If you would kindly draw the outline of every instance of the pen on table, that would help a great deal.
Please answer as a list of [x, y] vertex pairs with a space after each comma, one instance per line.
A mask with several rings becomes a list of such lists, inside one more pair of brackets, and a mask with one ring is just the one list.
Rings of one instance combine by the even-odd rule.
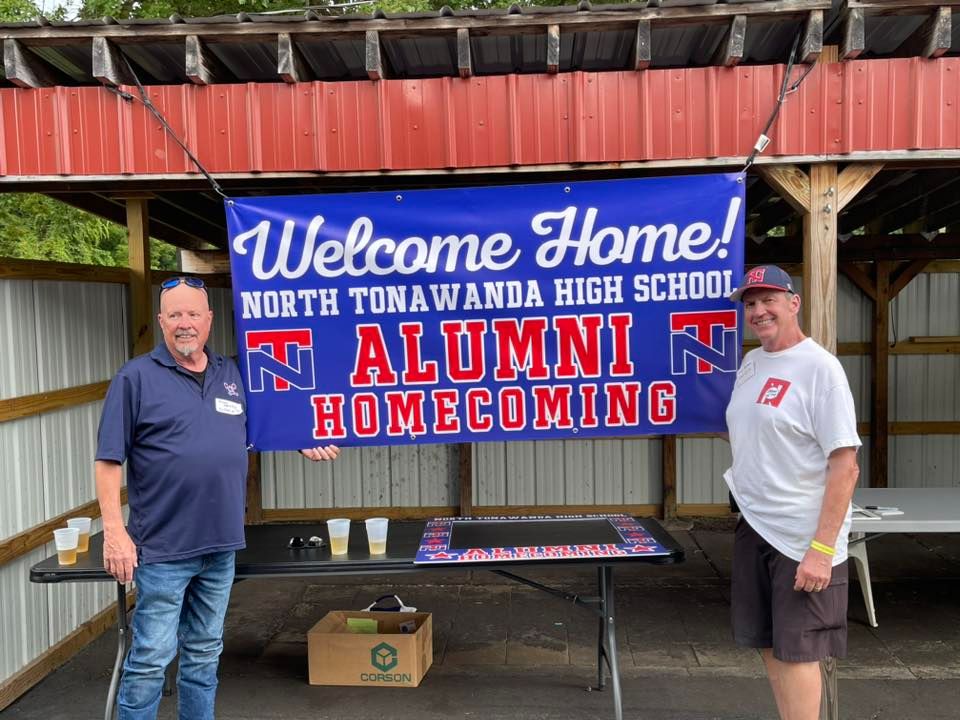
[[900, 508], [888, 506], [864, 505], [864, 509], [870, 510], [885, 511], [892, 511], [897, 510]]

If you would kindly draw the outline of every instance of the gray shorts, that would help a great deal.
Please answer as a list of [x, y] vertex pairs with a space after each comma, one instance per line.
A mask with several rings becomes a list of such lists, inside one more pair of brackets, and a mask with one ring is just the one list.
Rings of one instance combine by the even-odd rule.
[[731, 611], [734, 639], [738, 645], [756, 648], [772, 648], [774, 657], [784, 662], [810, 662], [832, 657], [841, 658], [846, 656], [847, 636], [848, 574], [847, 561], [833, 568], [830, 585], [821, 592], [794, 591], [793, 587], [799, 563], [785, 556], [770, 545], [741, 518], [735, 532], [732, 574]]

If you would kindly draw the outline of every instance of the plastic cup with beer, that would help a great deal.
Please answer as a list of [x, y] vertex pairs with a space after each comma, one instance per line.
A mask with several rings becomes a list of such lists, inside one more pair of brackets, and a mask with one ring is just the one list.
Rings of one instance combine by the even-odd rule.
[[67, 522], [68, 528], [77, 528], [79, 532], [79, 536], [77, 550], [80, 554], [88, 551], [91, 525], [91, 518], [87, 517], [70, 518]]
[[57, 550], [59, 565], [72, 565], [76, 563], [77, 557], [77, 551], [79, 536], [79, 529], [72, 527], [60, 528], [53, 531], [55, 544]]
[[385, 554], [388, 529], [388, 518], [383, 517], [367, 518], [365, 522], [369, 548], [370, 555], [380, 555]]
[[329, 535], [331, 552], [332, 555], [343, 555], [347, 553], [348, 547], [350, 527], [350, 520], [345, 518], [327, 519], [327, 526]]

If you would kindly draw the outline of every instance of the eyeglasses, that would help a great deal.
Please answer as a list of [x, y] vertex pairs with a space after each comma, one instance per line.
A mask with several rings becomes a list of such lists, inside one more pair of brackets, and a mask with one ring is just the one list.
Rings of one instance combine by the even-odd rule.
[[301, 548], [305, 547], [314, 548], [318, 548], [324, 546], [324, 540], [317, 536], [313, 536], [305, 541], [302, 537], [294, 536], [288, 542], [288, 548]]
[[202, 279], [190, 276], [180, 276], [176, 277], [170, 278], [161, 283], [161, 294], [166, 291], [178, 286], [182, 283], [188, 286], [196, 289], [200, 289], [206, 292], [206, 288]]

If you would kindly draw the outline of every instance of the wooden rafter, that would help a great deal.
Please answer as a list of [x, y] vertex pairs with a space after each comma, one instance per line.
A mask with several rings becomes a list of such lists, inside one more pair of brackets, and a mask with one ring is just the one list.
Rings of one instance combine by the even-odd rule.
[[793, 209], [802, 214], [807, 212], [810, 206], [810, 179], [804, 171], [795, 165], [774, 165], [772, 166], [757, 166], [757, 171], [768, 185], [778, 192], [781, 196]]
[[650, 66], [652, 58], [651, 20], [637, 20], [636, 27], [633, 66], [637, 70], [643, 70]]
[[185, 37], [185, 74], [193, 84], [203, 85], [228, 82], [233, 79], [233, 75], [226, 68], [220, 60], [207, 47], [203, 40], [195, 35]]
[[942, 6], [934, 9], [924, 23], [909, 37], [905, 40], [897, 50], [897, 54], [907, 56], [919, 56], [929, 58], [940, 57], [951, 49], [952, 39], [952, 14], [953, 8], [949, 6]]
[[884, 167], [883, 163], [854, 163], [848, 166], [839, 174], [837, 194], [837, 212], [842, 211], [850, 202]]
[[746, 15], [735, 15], [730, 21], [724, 37], [719, 46], [713, 60], [713, 64], [729, 67], [737, 65], [743, 60], [746, 34], [747, 20]]
[[368, 77], [372, 80], [380, 80], [385, 78], [383, 67], [379, 34], [376, 30], [368, 30], [365, 35], [365, 67]]
[[840, 59], [849, 60], [857, 58], [865, 50], [865, 21], [863, 9], [858, 7], [848, 8], [843, 16], [842, 27], [842, 40], [840, 48]]
[[472, 55], [469, 30], [465, 28], [459, 28], [457, 31], [457, 62], [459, 75], [463, 78], [470, 77], [473, 73]]
[[303, 82], [313, 79], [313, 75], [308, 64], [297, 47], [290, 33], [279, 33], [278, 38], [278, 74], [284, 82], [290, 83]]
[[135, 84], [134, 77], [126, 60], [116, 45], [105, 37], [94, 37], [92, 45], [92, 76], [103, 84], [108, 86], [131, 85]]
[[559, 72], [560, 62], [560, 28], [559, 24], [552, 24], [547, 27], [546, 58], [547, 73], [554, 74]]
[[813, 10], [808, 15], [804, 27], [804, 35], [801, 43], [800, 58], [800, 62], [806, 64], [814, 63], [819, 58], [823, 48], [823, 21], [824, 19], [822, 10]]
[[5, 38], [3, 48], [4, 71], [6, 79], [19, 87], [28, 88], [35, 88], [51, 86], [61, 84], [61, 76], [38, 56], [31, 52], [18, 40], [10, 38]]

